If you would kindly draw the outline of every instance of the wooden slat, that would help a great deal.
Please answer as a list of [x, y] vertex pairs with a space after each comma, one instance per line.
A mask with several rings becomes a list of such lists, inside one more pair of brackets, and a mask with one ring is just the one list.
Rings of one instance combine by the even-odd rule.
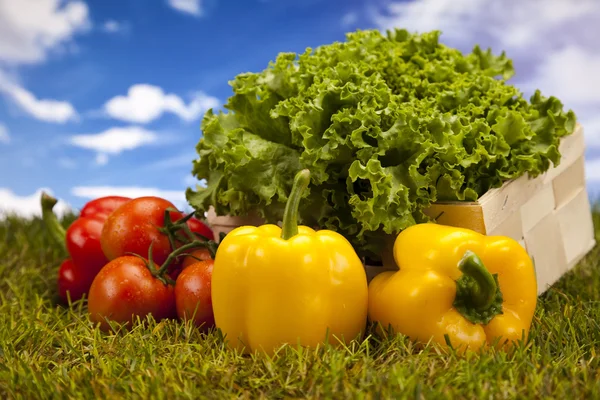
[[560, 207], [567, 203], [574, 198], [585, 185], [585, 169], [584, 171], [585, 160], [583, 154], [573, 163], [569, 166], [552, 181], [551, 183], [553, 187], [554, 196], [556, 200], [556, 207]]
[[219, 242], [221, 232], [226, 234], [237, 227], [244, 225], [258, 226], [264, 223], [264, 220], [258, 216], [254, 215], [245, 217], [233, 216], [217, 216], [213, 207], [210, 207], [206, 218], [212, 229], [215, 237], [215, 241]]
[[444, 225], [467, 228], [486, 235], [486, 229], [482, 207], [477, 203], [438, 203], [433, 205], [424, 212], [431, 218], [436, 219], [437, 223]]
[[538, 288], [538, 294], [542, 293], [557, 280], [567, 271], [567, 264], [563, 240], [560, 227], [553, 211], [543, 219], [531, 230], [525, 233], [525, 241], [528, 252], [535, 265]]
[[525, 175], [515, 180], [508, 182], [500, 188], [491, 190], [482, 197], [479, 202], [482, 205], [485, 224], [487, 230], [492, 231], [498, 226], [507, 218], [514, 213], [519, 211], [521, 207], [538, 193], [544, 185], [541, 177], [534, 179], [530, 179]]
[[487, 233], [488, 235], [495, 236], [507, 236], [515, 239], [523, 241], [524, 235], [522, 217], [520, 210], [518, 210], [510, 215], [501, 223], [492, 230]]
[[594, 228], [590, 213], [590, 205], [587, 192], [583, 186], [577, 194], [567, 203], [556, 210], [556, 215], [560, 228], [563, 239], [565, 249], [566, 261], [569, 265], [581, 255], [586, 253], [591, 243], [594, 242]]
[[540, 187], [539, 191], [532, 196], [526, 203], [521, 206], [520, 211], [522, 223], [522, 228], [523, 232], [527, 232], [539, 223], [543, 218], [552, 213], [555, 208], [555, 197], [552, 183], [548, 183]]

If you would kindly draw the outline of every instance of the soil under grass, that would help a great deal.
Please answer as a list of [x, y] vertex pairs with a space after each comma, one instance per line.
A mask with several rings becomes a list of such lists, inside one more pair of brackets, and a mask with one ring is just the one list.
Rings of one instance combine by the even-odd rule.
[[[510, 354], [492, 351], [479, 355], [440, 355], [433, 346], [419, 352], [403, 337], [381, 341], [371, 337], [346, 349], [323, 348], [313, 351], [285, 348], [274, 358], [242, 356], [225, 349], [217, 333], [202, 334], [190, 325], [175, 321], [141, 324], [128, 332], [106, 335], [89, 323], [84, 303], [74, 304], [71, 308], [56, 305], [56, 270], [67, 253], [53, 245], [40, 220], [25, 221], [14, 217], [0, 223], [0, 398], [162, 398], [166, 399], [235, 398], [453, 398], [600, 398], [600, 296], [600, 251], [597, 247], [571, 272], [540, 297], [529, 342]], [[600, 239], [600, 214], [594, 213], [596, 237]]]

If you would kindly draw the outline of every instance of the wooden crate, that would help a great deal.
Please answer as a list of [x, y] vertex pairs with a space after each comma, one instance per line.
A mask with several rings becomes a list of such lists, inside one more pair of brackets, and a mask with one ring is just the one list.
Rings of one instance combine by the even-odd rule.
[[[505, 235], [517, 240], [528, 252], [535, 262], [539, 294], [543, 292], [573, 266], [595, 246], [595, 240], [590, 205], [585, 184], [584, 157], [585, 144], [581, 125], [573, 134], [563, 139], [560, 146], [561, 162], [558, 166], [533, 179], [526, 175], [504, 184], [501, 188], [490, 190], [476, 202], [438, 202], [425, 212], [440, 224], [468, 228], [486, 235]], [[217, 237], [220, 232], [226, 233], [240, 225], [259, 225], [262, 221], [256, 217], [248, 218], [217, 216], [211, 208], [206, 216]], [[396, 269], [391, 250], [395, 237], [391, 235], [387, 241], [387, 250], [383, 256], [384, 267], [366, 266], [367, 277], [369, 281], [380, 272]]]
[[575, 132], [562, 140], [560, 147], [561, 161], [558, 166], [550, 169], [544, 174], [533, 179], [526, 175], [518, 179], [508, 182], [500, 188], [491, 190], [481, 197], [476, 203], [436, 203], [426, 213], [432, 217], [440, 216], [437, 221], [441, 224], [468, 228], [487, 235], [501, 235], [508, 236], [520, 242], [525, 248], [535, 263], [538, 287], [538, 293], [542, 293], [565, 273], [577, 264], [595, 245], [595, 238], [590, 205], [585, 182], [584, 157], [585, 144], [582, 126], [578, 125]]
[[238, 227], [243, 225], [258, 226], [264, 223], [264, 220], [258, 216], [249, 216], [245, 217], [235, 216], [218, 216], [215, 212], [214, 208], [211, 206], [206, 214], [206, 219], [212, 230], [216, 241], [219, 242], [221, 233], [226, 234]]

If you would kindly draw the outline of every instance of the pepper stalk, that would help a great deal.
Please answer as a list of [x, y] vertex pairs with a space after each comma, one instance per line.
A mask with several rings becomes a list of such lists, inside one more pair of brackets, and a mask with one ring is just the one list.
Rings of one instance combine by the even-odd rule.
[[310, 182], [310, 171], [307, 169], [303, 169], [297, 173], [294, 179], [292, 189], [287, 201], [284, 211], [282, 223], [282, 231], [281, 238], [287, 240], [298, 234], [298, 221], [299, 205], [303, 194]]
[[480, 258], [474, 252], [467, 250], [458, 265], [463, 274], [456, 282], [457, 288], [454, 306], [464, 317], [473, 323], [480, 324], [487, 324], [497, 315], [502, 314], [502, 310], [503, 296], [499, 286], [497, 274], [492, 275], [487, 269]]

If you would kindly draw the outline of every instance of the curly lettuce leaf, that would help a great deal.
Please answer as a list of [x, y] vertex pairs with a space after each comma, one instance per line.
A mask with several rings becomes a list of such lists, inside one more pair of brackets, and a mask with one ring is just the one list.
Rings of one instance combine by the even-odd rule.
[[207, 112], [202, 123], [203, 136], [196, 147], [199, 157], [194, 163], [193, 173], [199, 180], [206, 179], [208, 186], [186, 191], [189, 203], [201, 213], [213, 205], [218, 214], [243, 215], [254, 211], [270, 222], [280, 221], [295, 172], [303, 168], [311, 169], [311, 184], [300, 207], [300, 222], [313, 226], [336, 230], [349, 239], [361, 256], [377, 259], [386, 235], [396, 233], [414, 224], [429, 220], [423, 211], [434, 201], [475, 201], [488, 190], [527, 173], [534, 177], [560, 162], [559, 138], [574, 132], [575, 114], [564, 111], [562, 103], [554, 97], [546, 98], [537, 91], [528, 102], [517, 89], [505, 82], [515, 73], [511, 61], [503, 52], [498, 56], [477, 46], [467, 55], [439, 43], [438, 31], [415, 35], [401, 29], [383, 35], [377, 31], [358, 31], [347, 35], [347, 40], [308, 50], [304, 54], [282, 53], [263, 72], [239, 74], [231, 83], [233, 93], [226, 105], [227, 113]]

